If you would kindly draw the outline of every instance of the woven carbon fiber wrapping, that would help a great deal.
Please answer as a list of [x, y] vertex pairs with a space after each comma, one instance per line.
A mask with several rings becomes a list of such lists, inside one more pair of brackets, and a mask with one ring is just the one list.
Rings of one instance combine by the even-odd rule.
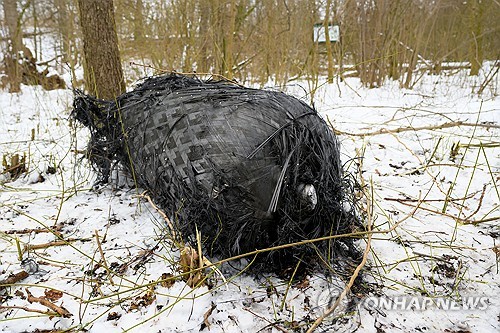
[[[202, 233], [205, 251], [212, 255], [229, 256], [271, 246], [334, 234], [350, 232], [357, 221], [353, 213], [342, 210], [343, 201], [353, 201], [347, 193], [340, 160], [338, 143], [333, 133], [313, 108], [295, 98], [279, 92], [245, 88], [228, 82], [208, 82], [175, 74], [148, 79], [134, 90], [119, 97], [116, 102], [99, 101], [80, 94], [75, 100], [75, 117], [92, 130], [89, 145], [90, 157], [106, 181], [113, 162], [118, 161], [135, 176], [140, 186], [148, 190], [156, 203], [172, 217], [186, 241], [194, 232], [196, 226]], [[358, 256], [349, 238], [273, 252], [258, 258], [256, 267], [277, 270], [286, 269], [300, 259], [312, 264], [323, 260], [309, 260], [319, 255], [325, 258], [334, 254]], [[305, 184], [313, 185], [317, 196], [317, 205], [307, 205], [299, 190]]]

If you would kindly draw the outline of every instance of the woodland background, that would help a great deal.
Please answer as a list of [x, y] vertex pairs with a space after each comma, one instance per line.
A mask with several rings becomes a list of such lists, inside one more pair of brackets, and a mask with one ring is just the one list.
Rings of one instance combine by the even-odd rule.
[[[401, 87], [411, 88], [425, 72], [439, 73], [444, 68], [468, 66], [471, 75], [477, 75], [484, 60], [500, 59], [500, 3], [496, 0], [324, 0], [320, 1], [300, 0], [209, 0], [205, 1], [185, 0], [114, 0], [116, 28], [121, 59], [128, 84], [144, 72], [143, 66], [169, 71], [208, 73], [217, 73], [244, 83], [249, 82], [265, 85], [271, 80], [274, 84], [282, 86], [296, 79], [318, 80], [318, 76], [327, 74], [330, 82], [336, 77], [358, 76], [366, 87], [379, 87], [388, 79], [398, 80]], [[73, 70], [74, 86], [78, 86], [74, 72], [82, 63], [82, 41], [77, 0], [3, 0], [2, 49], [7, 55], [13, 51], [8, 42], [9, 29], [21, 45], [20, 35], [33, 41], [31, 53], [35, 59], [43, 59], [41, 44], [44, 35], [57, 34], [57, 57], [36, 65], [50, 65], [62, 71]], [[341, 41], [337, 43], [318, 44], [313, 39], [313, 25], [319, 23], [340, 25]]]

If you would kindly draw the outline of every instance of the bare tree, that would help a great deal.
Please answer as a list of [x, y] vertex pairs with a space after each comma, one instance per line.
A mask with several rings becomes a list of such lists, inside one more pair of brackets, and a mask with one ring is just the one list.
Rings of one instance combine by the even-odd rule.
[[3, 0], [3, 8], [6, 26], [8, 31], [9, 49], [5, 56], [6, 73], [8, 78], [9, 90], [12, 93], [20, 91], [21, 75], [22, 77], [21, 69], [19, 65], [19, 52], [24, 49], [22, 41], [22, 33], [20, 25], [20, 17], [17, 10], [17, 0]]
[[84, 68], [85, 86], [89, 93], [99, 98], [106, 99], [113, 99], [125, 91], [125, 86], [118, 46], [118, 40], [115, 25], [113, 0], [78, 0], [80, 20], [83, 38], [85, 63]]

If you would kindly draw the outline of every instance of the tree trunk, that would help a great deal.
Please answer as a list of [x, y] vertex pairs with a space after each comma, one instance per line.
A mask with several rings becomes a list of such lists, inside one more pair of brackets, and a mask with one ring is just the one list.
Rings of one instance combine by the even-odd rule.
[[90, 94], [102, 99], [106, 99], [110, 100], [125, 92], [125, 86], [118, 46], [118, 40], [115, 25], [113, 0], [78, 0], [80, 19], [80, 23], [82, 27], [84, 54], [84, 71], [85, 85], [87, 90]]
[[19, 62], [20, 58], [19, 52], [23, 49], [22, 36], [22, 32], [20, 26], [20, 21], [17, 9], [17, 0], [3, 0], [3, 8], [6, 26], [8, 31], [9, 49], [5, 56], [6, 73], [8, 78], [9, 92], [14, 93], [20, 91], [21, 75], [22, 75]]
[[63, 57], [63, 62], [70, 62], [71, 58], [70, 57], [70, 52], [71, 30], [71, 25], [67, 5], [67, 1], [63, 0], [56, 0], [55, 5], [56, 5], [57, 13], [58, 27], [61, 40], [61, 50]]
[[233, 80], [234, 53], [234, 35], [235, 31], [236, 9], [236, 0], [232, 0], [226, 4], [226, 13], [227, 25], [225, 34], [223, 36], [223, 58], [224, 70], [223, 72], [226, 77]]
[[202, 1], [198, 3], [200, 14], [200, 35], [199, 39], [201, 44], [200, 46], [198, 65], [197, 71], [206, 73], [210, 71], [208, 57], [208, 53], [207, 48], [209, 43], [210, 33], [210, 17], [211, 9], [210, 2], [206, 1]]
[[330, 39], [329, 30], [330, 20], [331, 0], [327, 0], [326, 3], [325, 17], [324, 18], [323, 26], [325, 30], [325, 42], [327, 54], [327, 72], [328, 74], [327, 79], [328, 83], [333, 83], [333, 62], [332, 47]]
[[471, 33], [471, 40], [469, 46], [469, 59], [471, 66], [470, 75], [478, 75], [480, 69], [482, 65], [483, 58], [482, 43], [483, 38], [482, 35], [482, 22], [483, 18], [482, 11], [482, 3], [478, 0], [473, 0], [468, 2], [470, 15], [469, 22], [469, 29]]
[[134, 21], [133, 20], [134, 28], [134, 41], [138, 42], [142, 42], [142, 41], [144, 37], [144, 24], [143, 13], [144, 9], [143, 0], [136, 0], [135, 6]]

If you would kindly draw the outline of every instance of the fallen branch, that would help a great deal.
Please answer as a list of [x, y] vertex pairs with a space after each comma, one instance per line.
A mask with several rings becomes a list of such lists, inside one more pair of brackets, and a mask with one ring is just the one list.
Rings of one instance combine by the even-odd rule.
[[29, 228], [18, 230], [8, 230], [3, 232], [6, 234], [27, 234], [36, 233], [34, 234], [43, 233], [51, 233], [57, 236], [57, 237], [61, 237], [62, 235], [59, 230], [61, 228], [57, 227], [53, 229], [44, 228], [40, 228], [28, 229]]
[[33, 303], [38, 303], [48, 308], [53, 311], [58, 315], [64, 318], [68, 318], [72, 316], [72, 315], [68, 310], [61, 306], [58, 306], [54, 304], [45, 298], [43, 297], [36, 297], [32, 295], [28, 288], [24, 288], [27, 294], [27, 300], [30, 304]]
[[492, 217], [479, 220], [472, 220], [465, 218], [461, 218], [456, 216], [432, 209], [427, 208], [420, 205], [416, 206], [406, 202], [397, 200], [395, 201], [401, 204], [412, 207], [421, 209], [435, 214], [445, 216], [453, 219], [463, 224], [477, 224], [487, 222], [496, 221], [500, 220], [500, 216]]
[[55, 312], [45, 311], [36, 309], [32, 309], [27, 307], [21, 306], [4, 306], [0, 305], [0, 310], [18, 309], [23, 310], [29, 312], [39, 313], [44, 314], [50, 316], [58, 316], [59, 314]]
[[89, 239], [68, 239], [66, 240], [62, 240], [39, 244], [26, 244], [23, 249], [23, 253], [24, 253], [31, 250], [44, 249], [55, 246], [62, 246], [69, 245], [69, 243], [77, 241], [85, 241]]
[[0, 293], [4, 289], [28, 277], [30, 275], [25, 271], [23, 270], [18, 273], [9, 275], [9, 277], [7, 277], [7, 279], [0, 281]]
[[[447, 199], [423, 199], [401, 198], [397, 198], [385, 197], [382, 199], [389, 201], [393, 201], [401, 203], [404, 202], [417, 202], [421, 201], [422, 203], [433, 202], [443, 202]], [[474, 197], [480, 191], [477, 191], [472, 193], [467, 196], [460, 198], [451, 198], [447, 201], [461, 201], [470, 199]]]
[[491, 128], [500, 129], [500, 125], [491, 124], [468, 123], [460, 121], [450, 122], [439, 125], [435, 125], [416, 127], [402, 127], [394, 129], [393, 130], [389, 129], [383, 128], [379, 130], [371, 132], [357, 133], [344, 132], [337, 129], [332, 128], [337, 135], [344, 135], [361, 137], [378, 135], [399, 133], [411, 131], [430, 130], [443, 129], [447, 128], [464, 126], [469, 127], [476, 127]]

